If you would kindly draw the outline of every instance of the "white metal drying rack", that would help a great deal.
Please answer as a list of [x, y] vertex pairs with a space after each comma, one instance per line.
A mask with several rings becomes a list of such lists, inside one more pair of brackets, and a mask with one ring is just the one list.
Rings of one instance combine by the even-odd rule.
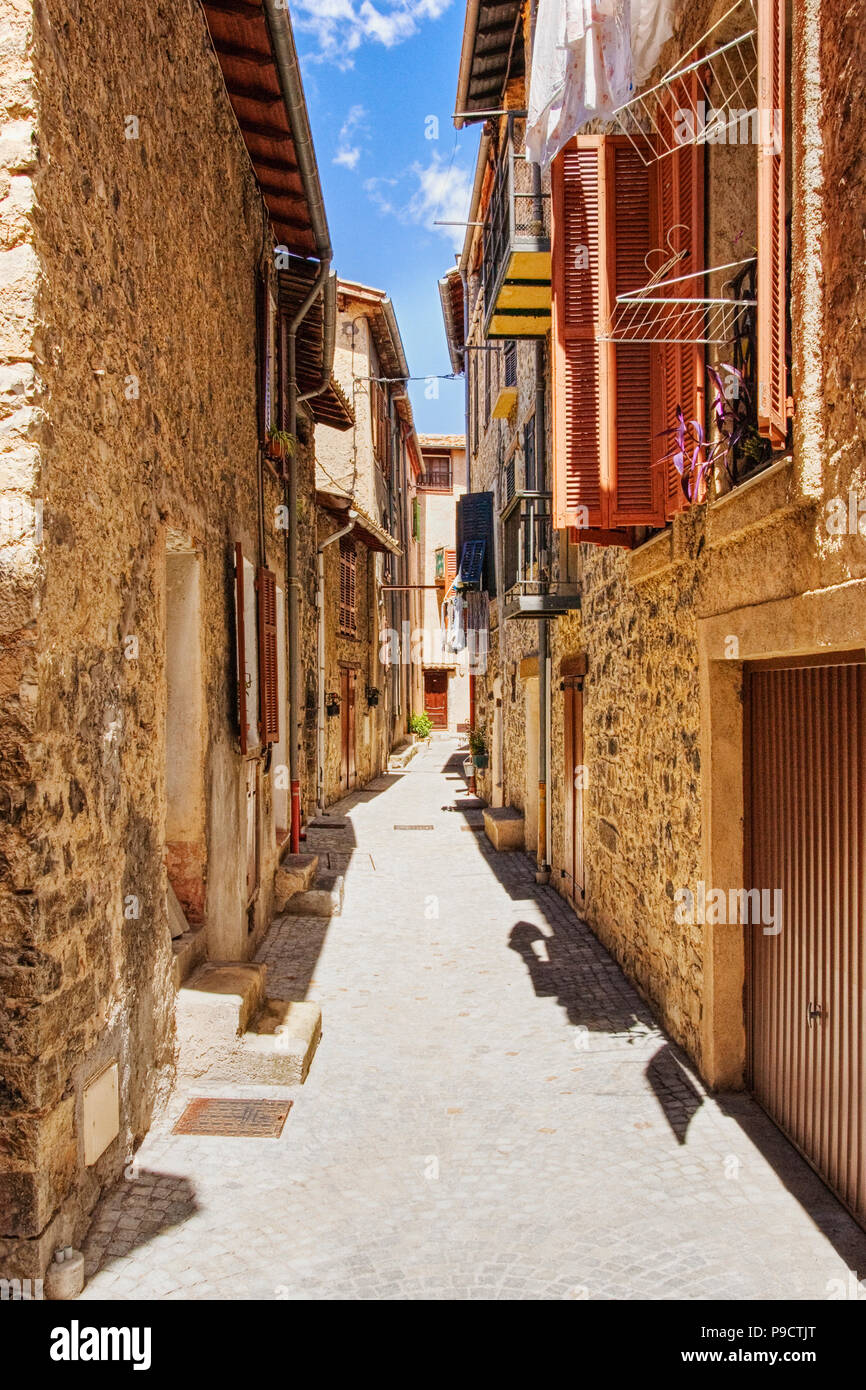
[[[730, 113], [755, 109], [757, 98], [757, 25], [753, 0], [736, 0], [735, 4], [687, 50], [657, 84], [615, 109], [611, 115], [647, 166], [685, 146], [698, 143], [707, 135], [707, 113], [711, 110], [727, 113], [724, 123], [727, 140], [729, 122], [734, 123]], [[743, 31], [705, 54], [693, 57], [700, 50], [713, 43], [720, 28], [742, 11]], [[677, 121], [668, 111], [665, 95], [674, 94], [674, 87], [693, 72], [697, 75], [694, 91], [684, 85], [675, 93]], [[739, 132], [735, 131], [731, 143], [735, 143]]]
[[606, 328], [599, 336], [600, 342], [629, 343], [728, 344], [733, 336], [741, 310], [755, 307], [756, 300], [723, 295], [711, 297], [664, 293], [694, 282], [702, 283], [706, 276], [741, 269], [754, 262], [754, 257], [679, 276], [670, 276], [669, 271], [682, 261], [687, 252], [679, 252], [665, 262], [645, 286], [618, 297]]

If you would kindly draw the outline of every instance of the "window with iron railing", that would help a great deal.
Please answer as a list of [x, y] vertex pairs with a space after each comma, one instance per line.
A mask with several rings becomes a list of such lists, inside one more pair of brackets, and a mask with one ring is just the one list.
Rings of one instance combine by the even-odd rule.
[[550, 494], [524, 491], [516, 494], [503, 513], [503, 562], [504, 592], [517, 589], [527, 593], [544, 593], [552, 582], [553, 536]]
[[452, 463], [450, 454], [443, 455], [426, 455], [424, 461], [424, 475], [418, 485], [420, 490], [429, 491], [450, 491], [452, 487]]

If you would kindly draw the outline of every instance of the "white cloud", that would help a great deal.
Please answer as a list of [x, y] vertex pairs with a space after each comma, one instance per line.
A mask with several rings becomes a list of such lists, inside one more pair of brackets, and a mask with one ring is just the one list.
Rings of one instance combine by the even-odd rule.
[[360, 103], [351, 107], [339, 132], [337, 152], [333, 159], [334, 164], [353, 170], [357, 167], [362, 153], [361, 147], [356, 141], [358, 135], [366, 132], [366, 110]]
[[[395, 216], [405, 225], [413, 224], [427, 228], [448, 239], [456, 251], [463, 246], [471, 194], [472, 176], [468, 169], [458, 164], [448, 164], [434, 150], [427, 165], [415, 162], [400, 178], [371, 178], [365, 181], [364, 189], [382, 214]], [[436, 222], [449, 222], [457, 225], [437, 226]]]
[[329, 61], [344, 69], [354, 66], [354, 54], [364, 41], [377, 42], [389, 49], [414, 35], [424, 21], [438, 19], [450, 6], [452, 0], [373, 0], [314, 0], [298, 0], [293, 13], [295, 27], [302, 33], [310, 34], [317, 43], [318, 53], [313, 56], [319, 61]]

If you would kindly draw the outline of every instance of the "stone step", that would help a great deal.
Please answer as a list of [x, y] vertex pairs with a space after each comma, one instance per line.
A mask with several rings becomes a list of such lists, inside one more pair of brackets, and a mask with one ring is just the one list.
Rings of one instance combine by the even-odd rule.
[[317, 1003], [268, 998], [253, 1027], [242, 1036], [240, 1048], [232, 1055], [231, 1064], [242, 1069], [244, 1078], [255, 1084], [285, 1085], [302, 1084], [305, 1080], [320, 1040], [322, 1028], [321, 1009]]
[[199, 1075], [211, 1069], [225, 1054], [236, 1046], [240, 1035], [246, 1031], [252, 1019], [261, 1012], [265, 996], [266, 966], [254, 963], [232, 962], [206, 962], [197, 969], [178, 992], [176, 1002], [176, 1019], [180, 1051], [179, 1068], [184, 1075]]
[[330, 871], [321, 871], [318, 876], [313, 887], [303, 892], [296, 893], [288, 902], [285, 910], [289, 915], [296, 916], [331, 917], [341, 915], [344, 892], [344, 879], [342, 874]]
[[525, 843], [524, 817], [522, 813], [512, 807], [488, 808], [483, 811], [484, 828], [488, 839], [496, 850], [505, 851], [523, 850]]
[[308, 890], [314, 881], [318, 872], [319, 856], [315, 853], [302, 853], [298, 854], [285, 854], [275, 874], [274, 883], [274, 911], [279, 914], [285, 911], [287, 904], [294, 894]]
[[206, 935], [204, 926], [193, 929], [189, 929], [179, 937], [172, 941], [173, 960], [172, 967], [175, 989], [179, 990], [193, 972], [205, 960], [206, 946]]

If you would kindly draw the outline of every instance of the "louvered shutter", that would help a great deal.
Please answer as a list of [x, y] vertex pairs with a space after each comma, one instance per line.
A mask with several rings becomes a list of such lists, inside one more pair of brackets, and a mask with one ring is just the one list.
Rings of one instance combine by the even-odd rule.
[[279, 715], [276, 592], [276, 576], [266, 568], [259, 567], [256, 578], [257, 602], [258, 607], [260, 731], [262, 745], [270, 744], [279, 741]]
[[[653, 364], [658, 355], [654, 345], [644, 342], [618, 342], [601, 346], [609, 352], [608, 448], [611, 501], [609, 524], [616, 528], [639, 525], [662, 526], [665, 520], [661, 481], [654, 466]], [[654, 171], [625, 137], [610, 137], [606, 142], [608, 259], [611, 306], [615, 297], [642, 287], [650, 277], [646, 258], [653, 245], [655, 185]]]
[[445, 549], [445, 571], [444, 575], [446, 591], [450, 586], [455, 578], [457, 573], [456, 550], [452, 549]]
[[552, 260], [553, 264], [553, 425], [554, 447], [553, 490], [554, 527], [561, 528], [582, 525], [597, 529], [608, 525], [602, 475], [602, 424], [599, 350], [596, 341], [600, 311], [600, 276], [605, 269], [601, 252], [603, 179], [602, 174], [603, 146], [600, 137], [577, 137], [555, 160], [552, 172], [553, 228]]
[[[704, 190], [705, 146], [685, 143], [658, 161], [657, 230], [654, 241], [667, 257], [674, 250], [687, 252], [670, 273], [671, 278], [689, 275], [704, 269]], [[656, 377], [655, 398], [658, 404], [654, 449], [655, 462], [663, 482], [665, 513], [668, 518], [689, 505], [679, 474], [672, 460], [664, 458], [673, 443], [669, 431], [676, 423], [676, 407], [680, 405], [687, 419], [695, 419], [705, 426], [705, 351], [702, 343], [660, 343], [654, 369]], [[697, 71], [677, 83], [666, 103], [670, 126], [676, 128], [676, 110], [697, 111], [702, 88]], [[675, 327], [693, 337], [703, 336], [703, 312], [696, 306], [693, 312], [683, 312]], [[666, 297], [701, 298], [704, 293], [703, 280], [691, 279], [665, 291]]]
[[465, 544], [474, 540], [483, 541], [486, 545], [480, 586], [491, 597], [496, 596], [497, 588], [493, 520], [493, 492], [466, 493], [457, 500], [456, 551], [462, 555]]
[[246, 754], [248, 750], [248, 724], [247, 701], [245, 609], [244, 561], [242, 544], [238, 541], [234, 546], [235, 568], [235, 605], [237, 696], [237, 711], [239, 738], [241, 753]]
[[757, 283], [758, 318], [757, 327], [758, 422], [760, 433], [771, 440], [775, 448], [784, 447], [787, 435], [788, 405], [786, 353], [786, 184], [784, 143], [786, 48], [785, 24], [786, 0], [758, 0], [758, 77], [760, 136], [758, 159]]

